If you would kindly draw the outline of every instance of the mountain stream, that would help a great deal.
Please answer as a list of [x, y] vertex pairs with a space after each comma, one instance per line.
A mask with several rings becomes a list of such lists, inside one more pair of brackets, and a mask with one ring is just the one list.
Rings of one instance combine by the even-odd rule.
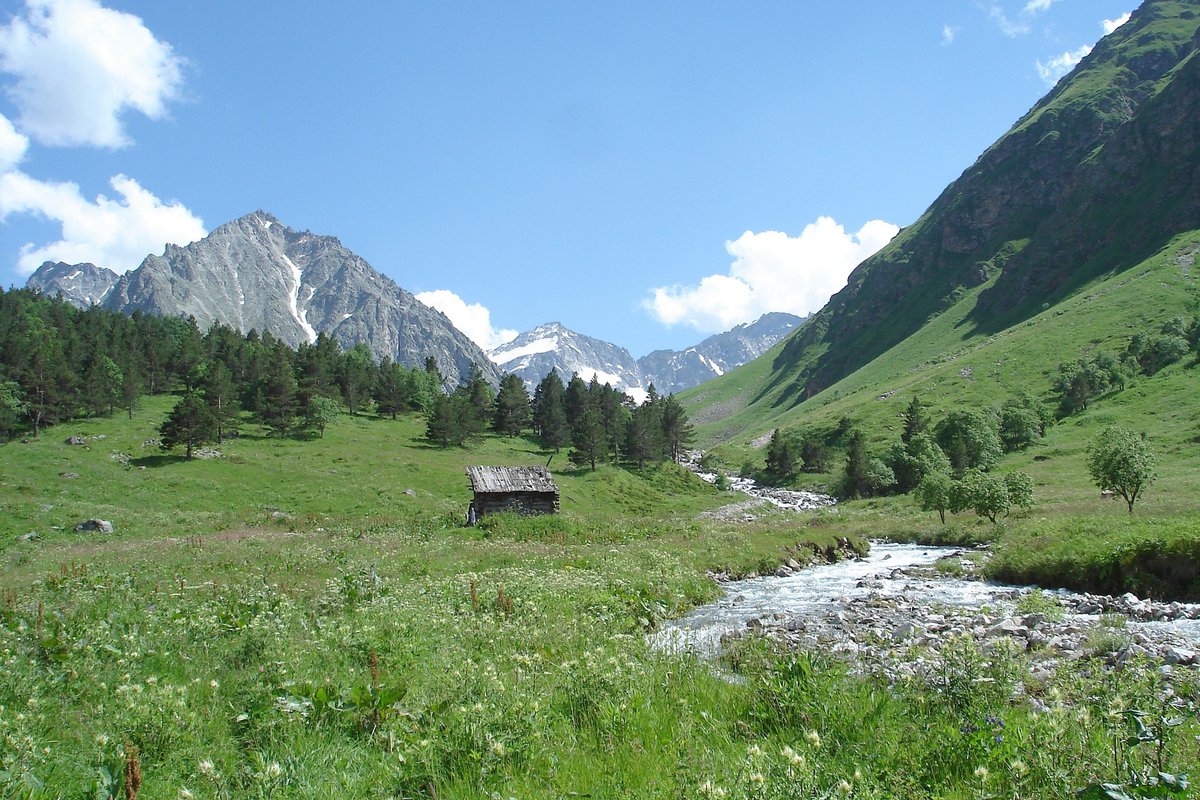
[[[1154, 602], [1128, 594], [1118, 597], [997, 584], [970, 578], [977, 565], [962, 548], [874, 542], [867, 557], [804, 568], [786, 574], [722, 582], [723, 598], [667, 623], [651, 636], [654, 644], [665, 649], [687, 648], [714, 657], [730, 639], [756, 631], [796, 647], [841, 655], [858, 671], [879, 671], [894, 679], [940, 669], [942, 647], [965, 636], [989, 652], [1001, 647], [1028, 652], [1031, 672], [1050, 674], [1063, 659], [1102, 658], [1112, 665], [1138, 655], [1156, 659], [1168, 670], [1200, 664], [1200, 604]], [[807, 509], [835, 504], [826, 496], [761, 488], [745, 478], [730, 479], [736, 489], [784, 508]], [[753, 503], [726, 506], [750, 517]], [[944, 572], [933, 565], [947, 558], [953, 568]], [[708, 481], [716, 478], [695, 470]]]

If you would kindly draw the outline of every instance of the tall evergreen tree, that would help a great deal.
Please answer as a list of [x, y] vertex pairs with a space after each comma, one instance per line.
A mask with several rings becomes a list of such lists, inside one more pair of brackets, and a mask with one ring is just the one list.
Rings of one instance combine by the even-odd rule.
[[487, 428], [495, 395], [491, 386], [484, 377], [482, 371], [477, 364], [472, 363], [467, 380], [455, 390], [455, 395], [466, 400], [469, 414], [465, 421], [469, 436], [477, 435]]
[[379, 364], [378, 374], [372, 394], [376, 404], [376, 409], [380, 415], [390, 415], [391, 419], [396, 419], [397, 414], [408, 409], [408, 385], [406, 371], [403, 367], [385, 356]]
[[298, 409], [297, 396], [298, 387], [291, 364], [281, 343], [275, 349], [276, 357], [271, 360], [263, 380], [256, 404], [257, 414], [263, 423], [281, 436], [285, 436], [294, 424]]
[[691, 447], [694, 441], [694, 429], [685, 411], [672, 393], [662, 400], [662, 426], [663, 438], [669, 458], [674, 462], [678, 462], [684, 451]]
[[870, 492], [871, 483], [870, 468], [870, 459], [867, 451], [865, 437], [858, 429], [852, 429], [847, 438], [847, 460], [843, 480], [842, 494], [847, 497], [854, 498], [867, 496]]
[[89, 412], [94, 415], [105, 414], [111, 415], [117, 403], [121, 399], [124, 376], [120, 368], [107, 354], [95, 353], [85, 373], [84, 380], [84, 400]]
[[122, 408], [126, 410], [129, 419], [133, 419], [133, 414], [137, 407], [142, 389], [142, 377], [139, 363], [133, 354], [127, 354], [122, 367], [123, 377], [121, 399]]
[[665, 449], [662, 436], [662, 422], [659, 401], [652, 397], [641, 405], [633, 409], [625, 433], [625, 438], [623, 451], [626, 459], [636, 464], [639, 469], [643, 469], [647, 461], [657, 461], [664, 457]]
[[569, 443], [571, 431], [567, 421], [565, 402], [565, 388], [556, 370], [552, 368], [535, 389], [533, 400], [533, 427], [540, 443], [544, 448], [558, 452], [562, 445]]
[[591, 406], [588, 390], [588, 386], [577, 373], [573, 373], [566, 387], [564, 397], [564, 404], [567, 421], [573, 437], [582, 423], [584, 414]]
[[226, 434], [236, 429], [240, 410], [237, 394], [229, 370], [223, 362], [215, 361], [207, 363], [201, 389], [204, 399], [211, 409], [216, 430], [216, 441], [223, 441]]
[[494, 402], [492, 426], [496, 433], [512, 437], [519, 436], [531, 420], [530, 399], [523, 380], [518, 375], [506, 374], [502, 379]]
[[579, 464], [587, 463], [594, 472], [598, 463], [605, 461], [608, 450], [608, 442], [601, 415], [597, 409], [588, 409], [584, 413], [572, 438], [573, 450], [569, 453], [569, 457], [574, 463]]
[[924, 416], [923, 407], [918, 396], [914, 395], [902, 416], [904, 422], [901, 437], [903, 443], [908, 444], [912, 437], [924, 431], [927, 426]]
[[359, 341], [343, 354], [338, 363], [337, 378], [350, 414], [354, 415], [368, 398], [377, 375], [374, 357], [367, 345]]
[[433, 403], [431, 411], [427, 414], [426, 438], [444, 448], [463, 445], [472, 434], [468, 423], [474, 418], [474, 413], [466, 396], [462, 394], [447, 395], [439, 393]]

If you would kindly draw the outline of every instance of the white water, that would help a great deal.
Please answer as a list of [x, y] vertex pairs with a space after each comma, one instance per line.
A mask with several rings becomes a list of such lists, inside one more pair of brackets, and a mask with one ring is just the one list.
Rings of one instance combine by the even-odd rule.
[[[781, 613], [808, 616], [848, 607], [874, 596], [899, 596], [926, 606], [988, 607], [998, 612], [1010, 612], [1018, 596], [1030, 588], [945, 577], [915, 577], [897, 571], [907, 568], [931, 565], [940, 558], [962, 551], [958, 548], [886, 543], [873, 543], [868, 557], [802, 569], [788, 577], [760, 577], [724, 583], [725, 597], [711, 604], [697, 608], [684, 617], [666, 623], [653, 639], [666, 648], [688, 647], [709, 654], [718, 651], [722, 635], [744, 631], [748, 622]], [[1200, 643], [1200, 620], [1183, 619], [1160, 622], [1128, 622], [1131, 630], [1140, 626], [1170, 630], [1188, 643]], [[1074, 597], [1070, 592], [1060, 591], [1055, 594], [1064, 599]]]

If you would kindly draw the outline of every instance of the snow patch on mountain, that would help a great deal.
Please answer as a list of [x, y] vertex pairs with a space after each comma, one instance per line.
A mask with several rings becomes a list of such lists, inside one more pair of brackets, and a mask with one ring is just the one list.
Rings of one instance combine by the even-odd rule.
[[553, 352], [557, 349], [559, 341], [558, 337], [547, 337], [532, 341], [527, 344], [515, 347], [507, 345], [493, 350], [489, 355], [496, 364], [506, 365], [513, 361], [527, 356]]

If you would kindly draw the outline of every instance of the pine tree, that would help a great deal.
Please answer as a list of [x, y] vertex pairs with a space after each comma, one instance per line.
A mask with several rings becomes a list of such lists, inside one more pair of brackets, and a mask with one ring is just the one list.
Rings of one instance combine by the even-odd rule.
[[658, 401], [653, 398], [632, 410], [626, 431], [623, 451], [626, 459], [637, 464], [638, 469], [643, 469], [647, 461], [656, 461], [664, 458], [665, 448], [662, 437], [662, 419]]
[[571, 432], [567, 419], [565, 400], [565, 388], [556, 370], [552, 369], [535, 389], [533, 401], [533, 425], [539, 441], [544, 448], [558, 452], [563, 444], [569, 443]]
[[494, 393], [478, 365], [472, 363], [467, 380], [455, 390], [454, 395], [466, 401], [466, 405], [462, 410], [467, 412], [464, 421], [468, 438], [480, 434], [486, 429], [494, 400]]
[[181, 444], [185, 446], [185, 459], [190, 460], [195, 447], [212, 440], [216, 430], [215, 422], [209, 405], [198, 392], [188, 391], [176, 405], [159, 428], [162, 449], [169, 450]]
[[106, 414], [111, 415], [118, 401], [121, 397], [124, 378], [122, 371], [108, 355], [101, 353], [95, 353], [84, 377], [84, 397], [86, 406], [93, 415]]
[[569, 454], [569, 458], [576, 464], [588, 463], [594, 472], [598, 463], [604, 461], [608, 450], [608, 445], [602, 419], [598, 410], [588, 409], [583, 414], [576, 431], [572, 436], [573, 449]]
[[368, 398], [377, 375], [374, 357], [366, 343], [358, 342], [344, 353], [338, 363], [337, 378], [350, 414], [354, 415]]
[[142, 378], [138, 363], [132, 355], [128, 355], [122, 367], [124, 378], [122, 385], [121, 400], [122, 408], [128, 412], [128, 419], [132, 419], [140, 398], [142, 387]]
[[854, 498], [867, 496], [870, 491], [870, 460], [867, 452], [865, 438], [859, 430], [851, 430], [847, 439], [847, 461], [843, 481], [842, 494], [847, 497]]
[[297, 396], [298, 386], [290, 363], [285, 352], [281, 352], [282, 346], [276, 347], [277, 357], [272, 359], [265, 376], [257, 399], [256, 410], [261, 422], [281, 436], [285, 436], [293, 426], [298, 409]]
[[914, 395], [908, 406], [902, 415], [904, 422], [901, 439], [906, 445], [915, 435], [923, 432], [927, 426], [923, 413], [923, 407], [918, 396]]
[[394, 362], [388, 357], [384, 357], [379, 365], [378, 374], [372, 394], [375, 401], [377, 412], [382, 415], [390, 415], [393, 421], [399, 413], [408, 409], [408, 384], [406, 370], [400, 365]]
[[211, 409], [216, 427], [216, 441], [223, 441], [226, 433], [236, 429], [240, 408], [235, 387], [228, 369], [221, 361], [209, 362], [202, 384], [203, 397]]
[[495, 432], [512, 437], [519, 436], [530, 421], [530, 399], [523, 380], [518, 375], [508, 374], [502, 378], [499, 391], [495, 398], [492, 425]]
[[767, 446], [765, 461], [766, 472], [774, 482], [781, 483], [790, 480], [795, 474], [800, 465], [792, 439], [776, 427]]
[[449, 396], [439, 393], [427, 417], [426, 438], [444, 448], [454, 445], [463, 446], [472, 434], [468, 423], [474, 415], [467, 398], [462, 393]]
[[566, 387], [564, 395], [564, 405], [567, 422], [571, 430], [572, 440], [582, 422], [583, 416], [591, 406], [588, 392], [588, 386], [577, 373], [573, 374]]
[[672, 393], [662, 400], [662, 434], [669, 458], [674, 462], [678, 462], [684, 451], [693, 445], [694, 438], [694, 429], [681, 405]]

